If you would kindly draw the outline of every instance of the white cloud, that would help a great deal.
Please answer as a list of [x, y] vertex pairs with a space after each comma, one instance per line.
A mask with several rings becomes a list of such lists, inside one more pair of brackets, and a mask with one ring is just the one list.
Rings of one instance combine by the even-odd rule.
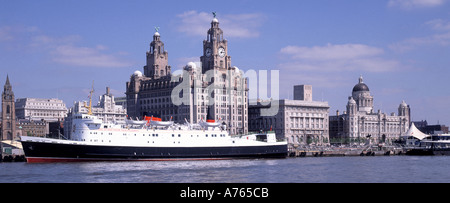
[[417, 47], [426, 46], [432, 46], [436, 45], [441, 46], [449, 46], [450, 44], [450, 32], [446, 32], [448, 33], [436, 34], [430, 36], [413, 38], [411, 38], [407, 39], [400, 42], [389, 45], [389, 48], [395, 51], [400, 53], [413, 50], [419, 48]]
[[175, 59], [176, 63], [177, 64], [175, 64], [176, 69], [174, 69], [171, 70], [175, 70], [182, 67], [186, 66], [187, 63], [192, 62], [200, 62], [200, 57], [196, 56], [192, 56], [194, 57], [182, 57]]
[[31, 37], [31, 41], [30, 46], [34, 48], [37, 48], [41, 47], [47, 48], [54, 47], [60, 45], [72, 45], [76, 43], [81, 41], [81, 36], [77, 35], [72, 35], [61, 37], [52, 37], [45, 35], [37, 35]]
[[292, 46], [288, 46], [281, 49], [280, 53], [291, 55], [292, 58], [299, 59], [322, 60], [351, 59], [355, 59], [369, 56], [373, 56], [378, 55], [383, 53], [383, 50], [375, 47], [370, 47], [366, 45], [358, 44], [350, 44], [336, 45], [328, 44], [325, 46], [304, 47]]
[[[262, 24], [265, 18], [262, 14], [254, 13], [247, 13], [249, 14], [244, 14], [222, 15], [218, 14], [217, 19], [219, 20], [220, 26], [224, 31], [225, 38], [226, 37], [247, 38], [252, 37], [258, 37], [261, 33], [257, 30]], [[187, 11], [176, 16], [181, 20], [177, 26], [177, 30], [191, 36], [206, 36], [208, 30], [210, 26], [212, 19], [212, 14], [204, 12], [193, 11]]]
[[280, 92], [281, 94], [289, 93], [288, 96], [292, 92], [291, 88], [295, 85], [304, 84], [309, 84], [314, 86], [312, 87], [331, 88], [340, 88], [347, 87], [353, 85], [354, 80], [349, 80], [348, 76], [344, 75], [332, 74], [327, 74], [315, 72], [307, 71], [297, 71], [287, 70], [280, 68], [280, 88], [281, 86]]
[[433, 29], [436, 30], [450, 30], [450, 21], [448, 21], [441, 19], [435, 19], [430, 21], [429, 21], [425, 23], [425, 24], [429, 26]]
[[117, 53], [116, 54], [106, 53], [109, 49], [103, 45], [96, 45], [95, 47], [79, 46], [75, 44], [81, 41], [81, 37], [77, 35], [66, 36], [58, 38], [45, 35], [39, 35], [33, 37], [30, 46], [35, 48], [39, 48], [46, 51], [46, 54], [50, 57], [51, 61], [62, 64], [71, 66], [92, 67], [100, 67], [111, 68], [124, 67], [131, 66], [131, 63], [119, 58], [118, 56], [123, 54], [123, 52]]
[[12, 28], [8, 26], [4, 26], [6, 27], [0, 27], [0, 42], [3, 41], [9, 41], [13, 39], [14, 39], [12, 32]]
[[49, 58], [50, 61], [65, 65], [72, 66], [95, 67], [109, 67], [114, 68], [131, 66], [132, 64], [121, 58], [124, 54], [124, 52], [108, 53], [108, 49], [105, 45], [83, 46], [76, 45], [82, 41], [82, 37], [78, 35], [69, 35], [60, 37], [56, 37], [43, 34], [41, 30], [34, 26], [2, 26], [0, 29], [0, 42], [2, 45], [0, 48], [6, 48], [10, 50], [22, 51], [25, 49], [28, 51], [38, 52], [43, 54], [44, 58]]
[[280, 68], [292, 71], [298, 71], [300, 70], [305, 71], [328, 72], [357, 71], [355, 70], [370, 72], [386, 72], [396, 70], [400, 68], [400, 65], [398, 61], [385, 59], [381, 56], [385, 53], [383, 49], [360, 44], [351, 44], [335, 45], [329, 44], [325, 46], [304, 47], [292, 46], [288, 46], [281, 49], [280, 52], [283, 57], [287, 57], [290, 59], [279, 65]]
[[410, 9], [421, 8], [425, 8], [436, 7], [444, 4], [446, 0], [389, 0], [388, 5], [390, 7], [398, 7], [400, 8], [409, 10]]
[[95, 67], [115, 68], [120, 67], [125, 67], [130, 66], [130, 64], [119, 59], [115, 56], [116, 55], [101, 53], [107, 49], [105, 46], [99, 45], [93, 48], [91, 47], [81, 47], [70, 45], [58, 45], [51, 51], [52, 61], [57, 62], [63, 64], [74, 66]]
[[27, 27], [23, 26], [4, 26], [0, 27], [0, 42], [11, 41], [15, 41], [13, 40], [19, 39], [28, 34], [32, 34], [38, 31], [37, 27], [31, 26]]
[[178, 25], [178, 31], [183, 32], [189, 35], [205, 35], [206, 31], [211, 20], [211, 18], [210, 14], [203, 12], [198, 13], [197, 11], [187, 11], [183, 13], [176, 16], [181, 19], [181, 24]]
[[420, 37], [412, 37], [396, 43], [389, 45], [389, 48], [395, 51], [400, 53], [413, 50], [423, 46], [450, 46], [450, 22], [440, 19], [437, 19], [429, 21], [424, 24], [428, 26], [432, 29], [436, 31], [436, 33], [428, 36]]
[[290, 87], [296, 84], [310, 84], [316, 87], [329, 89], [340, 88], [354, 85], [354, 80], [351, 80], [350, 76], [371, 73], [386, 73], [406, 69], [399, 61], [386, 58], [385, 51], [381, 48], [360, 44], [328, 44], [324, 46], [301, 47], [303, 46], [286, 46], [279, 51], [280, 63], [276, 66], [280, 71], [280, 82], [282, 87]]

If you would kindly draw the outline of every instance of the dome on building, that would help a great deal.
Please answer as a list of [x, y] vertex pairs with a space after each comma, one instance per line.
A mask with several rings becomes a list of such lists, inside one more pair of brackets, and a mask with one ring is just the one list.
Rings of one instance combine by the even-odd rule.
[[401, 104], [400, 103], [400, 107], [408, 107], [408, 106], [404, 100], [403, 100]]
[[353, 92], [362, 91], [370, 91], [367, 85], [363, 83], [358, 83], [360, 84], [355, 85], [353, 89]]
[[160, 36], [159, 32], [156, 32], [155, 31], [154, 36]]
[[239, 68], [236, 66], [232, 66], [232, 68], [234, 68], [236, 74], [239, 74], [240, 72]]
[[187, 65], [189, 68], [195, 69], [196, 68], [196, 64], [193, 62], [188, 62]]
[[360, 75], [359, 82], [358, 84], [354, 86], [353, 91], [353, 92], [364, 91], [370, 91], [368, 87], [363, 81], [362, 75], [361, 77]]
[[219, 22], [217, 18], [215, 18], [211, 21], [214, 23], [218, 23]]
[[133, 74], [133, 76], [142, 77], [143, 75], [141, 71], [136, 70]]
[[191, 70], [195, 72], [197, 69], [197, 65], [193, 62], [188, 62], [185, 69], [186, 70], [190, 71]]
[[354, 97], [349, 97], [349, 99], [348, 104], [352, 104], [356, 105], [356, 101], [352, 98]]

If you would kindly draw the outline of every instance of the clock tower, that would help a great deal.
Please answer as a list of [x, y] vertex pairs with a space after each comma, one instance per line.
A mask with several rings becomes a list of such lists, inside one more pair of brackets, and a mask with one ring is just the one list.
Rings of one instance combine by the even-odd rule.
[[9, 80], [9, 78], [7, 75], [6, 81], [2, 95], [2, 131], [1, 140], [13, 140], [15, 137], [16, 126], [15, 109], [14, 94], [12, 90], [12, 87]]
[[219, 27], [219, 22], [216, 16], [215, 12], [213, 12], [214, 18], [211, 23], [211, 27], [207, 33], [207, 39], [203, 41], [203, 55], [199, 58], [202, 63], [202, 74], [209, 70], [217, 68], [226, 70], [230, 68], [231, 64], [231, 56], [228, 56], [227, 44], [227, 40], [223, 38], [223, 31]]

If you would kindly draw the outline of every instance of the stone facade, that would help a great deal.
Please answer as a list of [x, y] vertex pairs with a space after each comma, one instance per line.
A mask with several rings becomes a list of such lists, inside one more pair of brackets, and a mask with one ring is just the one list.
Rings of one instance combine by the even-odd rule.
[[38, 121], [44, 120], [48, 122], [58, 121], [58, 120], [62, 121], [67, 115], [68, 110], [65, 104], [62, 100], [58, 99], [29, 98], [20, 98], [16, 100], [15, 106], [16, 114], [17, 118]]
[[310, 85], [298, 85], [294, 86], [294, 100], [301, 100], [308, 101], [312, 101], [312, 86]]
[[[255, 105], [249, 105], [249, 131], [274, 131], [279, 139], [285, 138], [291, 146], [309, 145], [313, 144], [323, 146], [329, 145], [329, 126], [328, 128], [329, 107], [328, 102], [301, 100], [292, 100], [284, 99], [277, 102], [270, 102], [270, 105], [262, 105], [260, 101]], [[278, 111], [275, 116], [261, 116], [261, 110], [270, 108], [274, 104], [278, 104]], [[309, 85], [304, 85], [307, 87], [312, 87]], [[294, 88], [294, 96], [296, 90]], [[261, 102], [265, 104], [269, 102]], [[312, 96], [312, 90], [310, 93]]]
[[130, 81], [126, 83], [126, 91], [128, 115], [133, 118], [142, 118], [142, 116], [155, 116], [160, 117], [164, 120], [172, 120], [177, 123], [182, 123], [186, 122], [197, 123], [201, 120], [205, 120], [209, 117], [227, 124], [230, 134], [243, 134], [248, 132], [247, 120], [248, 94], [247, 81], [237, 67], [231, 66], [231, 58], [228, 54], [228, 45], [219, 26], [219, 22], [215, 17], [211, 23], [211, 27], [207, 33], [207, 39], [203, 41], [203, 54], [200, 58], [200, 63], [189, 62], [182, 70], [182, 74], [172, 75], [170, 67], [167, 62], [168, 54], [164, 49], [164, 44], [161, 40], [159, 32], [156, 32], [150, 45], [150, 50], [147, 54], [147, 64], [144, 68], [144, 74], [137, 70], [130, 77]]
[[20, 134], [16, 128], [15, 102], [14, 100], [15, 100], [14, 92], [12, 91], [12, 87], [9, 80], [9, 76], [7, 76], [6, 80], [2, 94], [2, 125], [1, 136], [2, 140], [14, 140], [20, 136]]
[[25, 119], [19, 119], [17, 123], [18, 127], [21, 130], [20, 135], [29, 136], [42, 137], [46, 137], [47, 134], [49, 134], [49, 122], [43, 121], [37, 121]]
[[371, 96], [368, 86], [363, 81], [362, 75], [352, 91], [352, 96], [349, 97], [346, 110], [341, 116], [338, 111], [336, 116], [330, 116], [330, 137], [332, 142], [337, 143], [366, 143], [368, 140], [376, 143], [391, 143], [398, 138], [409, 129], [410, 117], [410, 107], [403, 100], [398, 109], [398, 116], [394, 113], [389, 114], [383, 113], [379, 110], [374, 113], [373, 106], [373, 96]]
[[144, 67], [144, 74], [149, 77], [156, 79], [157, 79], [170, 75], [171, 71], [171, 67], [168, 64], [168, 53], [164, 48], [164, 44], [160, 39], [160, 35], [157, 31], [153, 36], [153, 40], [150, 45], [150, 49], [146, 54], [147, 59], [147, 63]]

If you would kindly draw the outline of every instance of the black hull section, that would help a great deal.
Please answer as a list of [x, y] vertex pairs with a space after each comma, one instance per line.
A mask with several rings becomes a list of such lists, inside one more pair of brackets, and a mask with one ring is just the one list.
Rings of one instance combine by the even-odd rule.
[[240, 146], [218, 147], [138, 147], [116, 146], [84, 145], [35, 142], [30, 142], [24, 141], [22, 145], [28, 162], [81, 161], [115, 161], [126, 160], [130, 161], [175, 160], [179, 159], [182, 160], [222, 159], [237, 158], [285, 158], [287, 155], [287, 145], [253, 146]]
[[449, 156], [450, 154], [450, 149], [448, 148], [444, 148], [432, 149], [426, 148], [428, 149], [412, 149], [407, 151], [406, 154], [407, 155], [411, 155], [428, 156], [434, 156], [432, 155], [441, 156]]
[[432, 151], [434, 156], [435, 155], [445, 155], [443, 156], [447, 155], [450, 155], [450, 149], [448, 148], [444, 148], [442, 149], [433, 149]]
[[408, 150], [405, 154], [407, 155], [420, 156], [429, 156], [434, 155], [432, 150], [428, 149], [412, 149]]

